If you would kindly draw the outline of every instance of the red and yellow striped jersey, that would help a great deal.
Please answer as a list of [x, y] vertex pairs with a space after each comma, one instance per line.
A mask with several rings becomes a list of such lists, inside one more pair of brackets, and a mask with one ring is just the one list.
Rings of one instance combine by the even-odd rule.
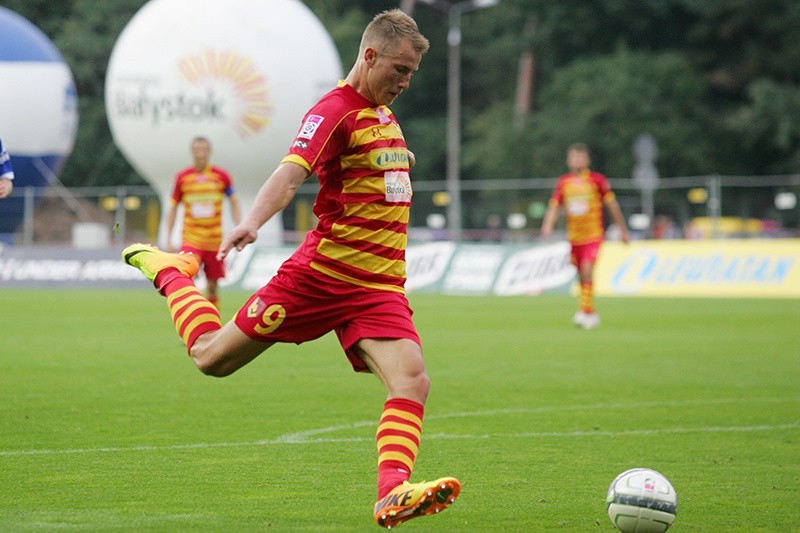
[[317, 227], [310, 232], [294, 256], [299, 262], [327, 275], [360, 286], [403, 293], [406, 275], [405, 253], [407, 242], [407, 227], [412, 196], [407, 147], [400, 127], [393, 113], [385, 106], [376, 106], [342, 80], [338, 86], [327, 94], [308, 112], [288, 154], [283, 160], [298, 164], [317, 175], [321, 186], [314, 205], [314, 212], [320, 220]]
[[176, 205], [183, 203], [184, 209], [182, 240], [182, 244], [201, 250], [214, 251], [218, 249], [222, 239], [222, 204], [224, 196], [233, 197], [234, 193], [231, 178], [225, 170], [214, 166], [209, 166], [199, 173], [194, 167], [187, 168], [176, 174], [171, 200]]
[[568, 241], [574, 244], [583, 244], [601, 241], [604, 234], [603, 203], [614, 199], [614, 194], [611, 190], [607, 178], [602, 174], [587, 170], [578, 174], [568, 173], [559, 177], [550, 201], [551, 205], [563, 205], [566, 215]]

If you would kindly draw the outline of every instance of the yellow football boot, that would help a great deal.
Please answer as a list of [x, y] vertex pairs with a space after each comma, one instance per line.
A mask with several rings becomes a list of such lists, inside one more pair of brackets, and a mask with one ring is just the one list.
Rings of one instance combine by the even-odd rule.
[[376, 502], [374, 509], [374, 518], [378, 525], [389, 529], [415, 517], [438, 513], [453, 503], [460, 492], [461, 488], [460, 482], [456, 479], [451, 477], [445, 477], [430, 482], [412, 483], [406, 482], [396, 487], [385, 496]]
[[125, 248], [122, 253], [122, 258], [125, 263], [138, 269], [152, 282], [158, 273], [168, 268], [175, 268], [183, 274], [191, 278], [195, 276], [199, 269], [200, 261], [198, 257], [190, 253], [170, 253], [159, 250], [156, 246], [138, 243]]

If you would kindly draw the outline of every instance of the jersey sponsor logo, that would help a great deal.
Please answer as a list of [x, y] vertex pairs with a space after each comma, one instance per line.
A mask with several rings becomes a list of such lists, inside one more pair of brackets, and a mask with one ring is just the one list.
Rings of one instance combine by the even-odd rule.
[[408, 172], [387, 172], [384, 174], [385, 192], [385, 197], [386, 201], [391, 203], [410, 202], [413, 194], [410, 178]]
[[376, 108], [376, 113], [381, 124], [387, 124], [391, 122], [391, 120], [386, 114], [381, 107]]
[[590, 204], [588, 200], [581, 198], [576, 199], [571, 199], [566, 202], [566, 210], [569, 216], [581, 216], [589, 213], [590, 209]]
[[402, 150], [380, 151], [375, 158], [375, 163], [378, 168], [406, 166], [408, 165], [408, 155], [407, 150], [403, 149]]
[[215, 203], [189, 203], [189, 210], [191, 218], [198, 219], [208, 219], [217, 217], [217, 211]]
[[325, 118], [318, 115], [309, 115], [300, 130], [298, 134], [298, 138], [301, 138], [311, 140], [313, 137], [316, 131]]
[[304, 150], [308, 148], [308, 143], [304, 141], [298, 140], [296, 140], [293, 144], [294, 147]]

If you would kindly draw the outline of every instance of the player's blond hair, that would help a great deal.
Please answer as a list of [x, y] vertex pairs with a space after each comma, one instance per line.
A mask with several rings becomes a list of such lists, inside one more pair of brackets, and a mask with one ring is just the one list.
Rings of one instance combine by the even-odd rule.
[[374, 47], [378, 52], [383, 52], [388, 48], [396, 46], [404, 40], [410, 42], [415, 51], [421, 55], [426, 53], [429, 48], [429, 41], [421, 34], [415, 20], [399, 9], [393, 9], [384, 11], [375, 16], [365, 29], [360, 44], [360, 54], [369, 47]]

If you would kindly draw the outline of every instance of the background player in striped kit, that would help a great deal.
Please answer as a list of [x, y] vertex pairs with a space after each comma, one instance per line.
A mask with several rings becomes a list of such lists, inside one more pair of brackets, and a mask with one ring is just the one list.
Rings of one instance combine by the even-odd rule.
[[545, 213], [540, 235], [545, 238], [551, 236], [562, 206], [566, 212], [567, 237], [571, 245], [571, 259], [578, 271], [580, 286], [579, 309], [573, 317], [573, 323], [585, 329], [590, 329], [600, 325], [600, 319], [595, 309], [593, 283], [594, 266], [605, 234], [603, 211], [603, 205], [607, 207], [614, 221], [619, 228], [623, 242], [627, 243], [629, 239], [628, 229], [618, 203], [606, 177], [600, 173], [590, 170], [590, 154], [588, 146], [582, 143], [576, 143], [569, 147], [567, 153], [567, 165], [569, 172], [559, 177]]
[[230, 175], [224, 169], [210, 164], [211, 144], [207, 138], [199, 136], [191, 141], [192, 166], [182, 170], [176, 175], [167, 216], [167, 247], [171, 252], [176, 249], [171, 240], [177, 217], [179, 204], [183, 206], [183, 221], [181, 251], [193, 253], [201, 259], [207, 283], [205, 296], [219, 309], [219, 294], [218, 283], [225, 275], [225, 263], [216, 256], [223, 236], [222, 223], [223, 198], [227, 197], [230, 203], [232, 219], [236, 225], [241, 221], [241, 210]]

